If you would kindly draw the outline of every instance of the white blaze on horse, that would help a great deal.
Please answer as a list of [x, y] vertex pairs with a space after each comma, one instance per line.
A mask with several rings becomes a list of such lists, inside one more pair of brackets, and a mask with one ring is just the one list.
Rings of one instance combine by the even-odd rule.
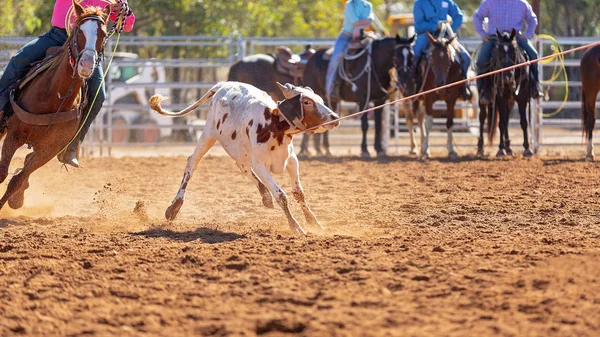
[[270, 172], [278, 174], [287, 170], [293, 185], [293, 196], [301, 205], [308, 224], [320, 225], [307, 204], [299, 178], [299, 164], [293, 148], [292, 138], [294, 133], [309, 129], [308, 133], [321, 132], [332, 129], [339, 124], [338, 116], [324, 105], [323, 100], [308, 87], [297, 87], [288, 83], [284, 86], [278, 83], [286, 99], [277, 103], [266, 93], [251, 85], [237, 82], [220, 82], [213, 87], [199, 100], [184, 110], [174, 113], [163, 110], [159, 103], [165, 98], [155, 95], [150, 100], [151, 108], [161, 114], [168, 116], [183, 116], [210, 100], [209, 112], [204, 129], [193, 154], [189, 157], [180, 188], [175, 198], [166, 211], [166, 218], [170, 220], [175, 218], [184, 202], [185, 192], [189, 181], [200, 160], [214, 144], [218, 140], [225, 150], [236, 162], [241, 171], [256, 184], [261, 194], [263, 203], [266, 207], [273, 208], [272, 194], [282, 208], [292, 229], [299, 233], [306, 233], [290, 213], [286, 194], [276, 183]]

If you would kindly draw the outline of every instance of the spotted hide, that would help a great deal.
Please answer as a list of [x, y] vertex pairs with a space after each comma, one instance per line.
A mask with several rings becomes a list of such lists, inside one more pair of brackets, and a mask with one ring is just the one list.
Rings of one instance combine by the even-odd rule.
[[170, 220], [175, 218], [183, 204], [188, 183], [200, 160], [214, 144], [218, 140], [225, 150], [236, 162], [239, 168], [257, 187], [262, 197], [263, 204], [267, 207], [273, 208], [272, 195], [282, 208], [292, 230], [302, 234], [306, 233], [289, 211], [287, 194], [277, 185], [271, 174], [287, 171], [290, 176], [293, 187], [292, 195], [301, 205], [308, 224], [320, 225], [307, 204], [299, 178], [299, 166], [292, 142], [293, 134], [298, 131], [321, 132], [332, 129], [339, 124], [338, 116], [326, 107], [322, 99], [308, 87], [297, 87], [290, 84], [279, 85], [286, 99], [277, 103], [266, 93], [251, 85], [237, 82], [220, 82], [212, 88], [199, 100], [180, 112], [166, 112], [160, 105], [162, 97], [154, 96], [149, 100], [152, 109], [165, 116], [182, 116], [210, 100], [210, 105], [205, 127], [193, 154], [189, 157], [180, 188], [172, 203], [166, 210], [166, 218]]

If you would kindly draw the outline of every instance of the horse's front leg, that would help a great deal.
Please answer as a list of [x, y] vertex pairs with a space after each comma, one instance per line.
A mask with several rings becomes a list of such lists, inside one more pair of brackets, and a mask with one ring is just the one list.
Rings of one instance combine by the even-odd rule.
[[12, 159], [17, 149], [23, 145], [23, 142], [19, 141], [14, 134], [9, 131], [3, 144], [2, 149], [2, 153], [0, 161], [0, 183], [4, 182], [8, 175], [9, 166]]
[[487, 116], [487, 109], [489, 106], [489, 104], [480, 104], [479, 119], [480, 124], [479, 129], [479, 136], [477, 154], [479, 156], [484, 156], [484, 132], [485, 124]]
[[[375, 110], [374, 114], [375, 130], [375, 135], [374, 146], [378, 158], [386, 157], [386, 153], [382, 145], [382, 114], [383, 108], [378, 108], [380, 109]], [[382, 103], [378, 102], [375, 104], [380, 105], [384, 103]]]
[[454, 110], [456, 99], [457, 94], [458, 96], [458, 92], [456, 89], [456, 95], [449, 95], [452, 96], [456, 96], [450, 98], [446, 100], [447, 109], [446, 114], [447, 119], [446, 123], [447, 131], [447, 143], [448, 155], [449, 159], [454, 160], [458, 160], [459, 158], [458, 154], [456, 153], [454, 148], [453, 131], [453, 122]]
[[506, 144], [505, 143], [506, 137], [508, 133], [507, 129], [509, 124], [505, 122], [505, 115], [508, 115], [507, 109], [506, 105], [502, 101], [504, 100], [501, 98], [497, 100], [498, 107], [497, 112], [499, 115], [499, 131], [500, 129], [499, 136], [499, 149], [496, 157], [503, 157], [507, 155], [506, 149], [505, 148]]
[[412, 108], [409, 103], [404, 103], [403, 105], [404, 109], [406, 112], [406, 122], [408, 130], [410, 142], [410, 147], [409, 154], [411, 155], [415, 155], [417, 154], [416, 150], [415, 135], [414, 124], [413, 120], [414, 116]]
[[[364, 113], [361, 117], [362, 142], [361, 143], [361, 157], [366, 158], [370, 158], [370, 153], [368, 152], [367, 145], [368, 120], [368, 113]], [[367, 102], [364, 102], [362, 98], [359, 103], [359, 108], [365, 107], [366, 103]]]
[[534, 153], [530, 149], [529, 137], [528, 130], [527, 109], [528, 103], [526, 99], [521, 99], [518, 103], [519, 112], [520, 116], [520, 124], [523, 132], [524, 142], [523, 140], [524, 151], [523, 156], [527, 158], [532, 157]]
[[421, 157], [422, 159], [426, 159], [430, 158], [429, 138], [433, 124], [433, 115], [432, 117], [433, 109], [434, 99], [431, 95], [427, 95], [424, 103], [425, 107], [424, 122], [424, 128], [422, 128], [423, 136], [422, 148]]
[[309, 135], [305, 133], [302, 135], [302, 139], [300, 149], [298, 156], [309, 156], [308, 146], [309, 140]]

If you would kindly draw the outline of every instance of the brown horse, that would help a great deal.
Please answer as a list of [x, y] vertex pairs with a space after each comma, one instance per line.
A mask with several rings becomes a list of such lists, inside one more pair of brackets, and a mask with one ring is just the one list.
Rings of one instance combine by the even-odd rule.
[[8, 200], [9, 206], [14, 209], [22, 207], [24, 199], [24, 192], [29, 186], [28, 178], [31, 174], [61, 152], [75, 136], [84, 114], [82, 108], [85, 104], [81, 91], [86, 88], [85, 83], [95, 68], [106, 38], [106, 26], [109, 10], [103, 12], [98, 7], [84, 9], [74, 0], [73, 3], [77, 18], [76, 22], [69, 38], [54, 56], [35, 67], [30, 72], [11, 93], [11, 108], [7, 108], [0, 118], [2, 129], [6, 130], [0, 136], [6, 136], [2, 149], [2, 155], [0, 161], [0, 183], [7, 179], [9, 165], [16, 150], [26, 143], [33, 151], [26, 156], [24, 166], [20, 172], [12, 177], [4, 195], [0, 200], [0, 210]]
[[586, 158], [594, 161], [593, 131], [595, 127], [596, 119], [596, 99], [597, 95], [600, 90], [600, 44], [587, 50], [582, 57], [580, 63], [580, 71], [582, 86], [582, 97], [581, 95], [582, 109], [581, 116], [583, 124], [583, 128], [587, 141], [587, 149]]
[[[426, 54], [419, 64], [423, 78], [422, 91], [427, 91], [451, 83], [459, 81], [462, 79], [461, 67], [455, 56], [456, 51], [451, 45], [456, 36], [455, 35], [448, 39], [440, 37], [436, 39], [432, 35], [428, 33], [431, 45]], [[426, 158], [430, 157], [429, 141], [429, 137], [433, 123], [433, 105], [438, 100], [444, 100], [447, 106], [446, 115], [447, 121], [446, 123], [448, 136], [447, 143], [448, 154], [449, 158], [454, 160], [458, 159], [458, 154], [454, 151], [453, 136], [453, 125], [454, 109], [456, 101], [460, 94], [460, 86], [452, 86], [452, 87], [425, 95], [420, 98], [424, 103], [426, 114], [424, 121], [419, 121], [422, 123], [421, 128], [424, 132], [421, 151], [421, 157]], [[415, 105], [414, 109], [418, 109]]]

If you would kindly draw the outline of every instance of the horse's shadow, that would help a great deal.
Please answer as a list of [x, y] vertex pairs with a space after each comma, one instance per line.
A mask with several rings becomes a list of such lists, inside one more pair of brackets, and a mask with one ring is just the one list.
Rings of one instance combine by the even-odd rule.
[[133, 236], [142, 236], [148, 238], [166, 238], [174, 241], [189, 242], [199, 240], [205, 243], [211, 244], [235, 241], [236, 240], [246, 238], [246, 236], [230, 232], [224, 232], [217, 229], [213, 229], [205, 227], [200, 227], [193, 231], [179, 232], [158, 227], [156, 227], [144, 231], [129, 233]]
[[488, 156], [466, 155], [462, 156], [458, 159], [452, 159], [448, 157], [432, 157], [427, 159], [423, 159], [415, 155], [389, 155], [384, 157], [378, 157], [364, 158], [360, 156], [334, 156], [330, 157], [324, 156], [318, 156], [302, 158], [301, 162], [312, 162], [336, 164], [351, 162], [356, 161], [385, 164], [398, 162], [402, 163], [419, 162], [425, 163], [428, 162], [454, 163], [484, 161], [494, 161], [498, 159]]
[[543, 166], [555, 166], [567, 164], [572, 163], [579, 163], [584, 162], [595, 163], [595, 162], [585, 158], [586, 157], [583, 157], [579, 158], [566, 158], [546, 159], [542, 160]]

